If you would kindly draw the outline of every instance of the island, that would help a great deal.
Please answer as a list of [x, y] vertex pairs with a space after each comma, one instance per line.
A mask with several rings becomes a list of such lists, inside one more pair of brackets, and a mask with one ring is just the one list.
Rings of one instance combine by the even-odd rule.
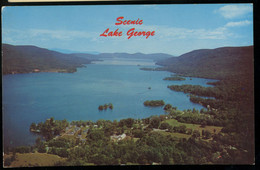
[[164, 106], [165, 104], [163, 100], [152, 100], [150, 101], [148, 100], [144, 102], [144, 105], [147, 106], [153, 107]]
[[187, 80], [185, 78], [178, 76], [173, 76], [171, 77], [167, 77], [162, 80], [178, 81]]
[[165, 69], [159, 68], [161, 67], [155, 68], [141, 67], [143, 68], [139, 68], [140, 70], [147, 71], [163, 71]]
[[101, 105], [98, 107], [98, 110], [102, 111], [103, 110], [107, 110], [107, 108], [111, 109], [111, 111], [114, 107], [112, 103], [107, 104]]

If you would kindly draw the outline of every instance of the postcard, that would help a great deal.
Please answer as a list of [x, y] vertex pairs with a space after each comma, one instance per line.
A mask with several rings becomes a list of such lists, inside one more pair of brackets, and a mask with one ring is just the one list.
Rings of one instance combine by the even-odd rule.
[[254, 55], [253, 32], [253, 4], [247, 3], [242, 4], [235, 3], [231, 4], [154, 4], [80, 5], [6, 6], [2, 8], [2, 69], [3, 157], [4, 167], [88, 166], [109, 165], [167, 165], [244, 164], [251, 165], [255, 163], [254, 122]]

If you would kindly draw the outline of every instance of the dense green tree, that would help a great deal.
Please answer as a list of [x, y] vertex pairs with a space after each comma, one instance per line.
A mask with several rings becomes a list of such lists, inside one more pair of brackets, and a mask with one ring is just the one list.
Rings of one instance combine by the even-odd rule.
[[104, 104], [104, 109], [107, 110], [108, 106], [108, 104]]
[[133, 133], [134, 137], [138, 138], [142, 138], [144, 135], [145, 134], [143, 130], [139, 129], [134, 129], [132, 133]]
[[132, 127], [134, 123], [134, 119], [130, 118], [126, 118], [128, 119], [122, 119], [119, 121], [119, 125], [120, 127], [127, 126], [125, 127], [131, 128]]
[[104, 108], [105, 107], [101, 105], [97, 108], [100, 110], [103, 110]]
[[160, 129], [170, 129], [171, 127], [168, 123], [164, 122], [162, 124], [161, 122]]
[[196, 138], [200, 137], [200, 132], [198, 130], [194, 130], [192, 136], [192, 137]]
[[109, 103], [109, 108], [112, 110], [114, 106], [113, 105], [112, 103]]
[[97, 129], [92, 129], [94, 130], [89, 130], [88, 137], [88, 139], [93, 141], [104, 140], [105, 139], [105, 135], [103, 130]]
[[30, 130], [36, 130], [37, 127], [35, 123], [32, 123], [30, 126]]
[[164, 108], [164, 110], [168, 111], [168, 110], [172, 109], [172, 105], [170, 104], [166, 104]]
[[134, 119], [130, 118], [129, 118], [125, 120], [125, 125], [129, 128], [131, 128], [132, 127], [134, 123]]
[[160, 124], [160, 118], [156, 116], [155, 116], [151, 118], [150, 122], [149, 126], [150, 124], [150, 127], [154, 128], [158, 128]]
[[45, 143], [41, 143], [38, 147], [38, 152], [41, 153], [46, 153], [46, 148], [44, 144]]
[[186, 133], [187, 128], [186, 127], [185, 125], [183, 125], [179, 126], [178, 130], [179, 128], [179, 133]]
[[210, 131], [206, 130], [205, 130], [204, 134], [204, 138], [207, 139], [211, 138], [212, 135]]

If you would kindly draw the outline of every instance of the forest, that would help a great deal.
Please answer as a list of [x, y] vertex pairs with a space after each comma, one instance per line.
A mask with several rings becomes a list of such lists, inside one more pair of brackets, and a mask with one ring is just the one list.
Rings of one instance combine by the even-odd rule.
[[[111, 121], [109, 120], [99, 120], [95, 122], [89, 121], [73, 121], [69, 123], [65, 120], [60, 121], [53, 118], [48, 119], [44, 122], [32, 123], [30, 127], [31, 132], [39, 135], [35, 142], [35, 146], [23, 146], [15, 148], [9, 148], [6, 154], [43, 153], [54, 154], [66, 159], [68, 161], [58, 161], [53, 166], [69, 166], [92, 165], [117, 165], [121, 164], [132, 165], [144, 165], [161, 164], [165, 165], [174, 164], [238, 164], [249, 163], [252, 161], [251, 150], [245, 148], [247, 144], [232, 128], [229, 121], [229, 117], [220, 117], [216, 116], [219, 111], [209, 109], [201, 109], [200, 111], [195, 109], [181, 111], [167, 103], [164, 108], [166, 114], [140, 119], [133, 119], [131, 118]], [[15, 160], [15, 156], [5, 160], [6, 165], [10, 164]], [[121, 138], [124, 134], [126, 138], [120, 139]]]

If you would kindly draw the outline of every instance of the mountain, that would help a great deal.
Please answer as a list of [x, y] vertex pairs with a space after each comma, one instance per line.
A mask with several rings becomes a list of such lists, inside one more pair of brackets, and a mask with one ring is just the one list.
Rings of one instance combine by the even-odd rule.
[[97, 56], [97, 57], [102, 58], [125, 58], [142, 59], [150, 59], [156, 61], [169, 58], [174, 56], [171, 55], [162, 53], [147, 54], [139, 53], [130, 54], [128, 53], [102, 53], [98, 55]]
[[233, 76], [238, 76], [247, 74], [248, 75], [253, 75], [253, 70], [254, 66], [253, 59], [253, 46], [247, 46], [245, 47], [225, 47], [214, 49], [205, 49], [195, 50], [177, 57], [173, 57], [163, 60], [158, 61], [156, 64], [164, 66], [164, 69], [181, 75], [198, 77], [211, 78], [221, 79]]
[[3, 63], [3, 74], [25, 73], [36, 72], [75, 72], [77, 67], [81, 67], [85, 65], [82, 64], [87, 64], [91, 62], [90, 60], [73, 55], [69, 54], [65, 54], [50, 50], [33, 46], [16, 46], [7, 44], [3, 44], [2, 47], [3, 55], [2, 59]]
[[50, 49], [48, 50], [50, 50], [62, 53], [66, 54], [81, 53], [94, 54], [95, 55], [99, 54], [99, 52], [93, 51], [85, 51], [83, 52], [75, 51], [67, 49], [52, 48]]
[[72, 53], [71, 55], [78, 57], [85, 58], [93, 61], [98, 60], [100, 60], [100, 56], [99, 58], [98, 56], [94, 54], [82, 53]]
[[75, 72], [77, 67], [81, 67], [85, 64], [88, 64], [95, 60], [99, 60], [102, 58], [122, 58], [145, 59], [151, 59], [155, 61], [172, 57], [171, 55], [161, 53], [153, 54], [147, 54], [137, 53], [133, 54], [123, 53], [107, 53], [97, 54], [79, 53], [75, 53], [65, 54], [65, 52], [72, 52], [74, 51], [67, 50], [63, 51], [64, 53], [59, 52], [51, 50], [34, 46], [25, 45], [21, 46], [16, 46], [8, 44], [2, 44], [3, 58], [3, 74], [27, 73], [36, 72]]

